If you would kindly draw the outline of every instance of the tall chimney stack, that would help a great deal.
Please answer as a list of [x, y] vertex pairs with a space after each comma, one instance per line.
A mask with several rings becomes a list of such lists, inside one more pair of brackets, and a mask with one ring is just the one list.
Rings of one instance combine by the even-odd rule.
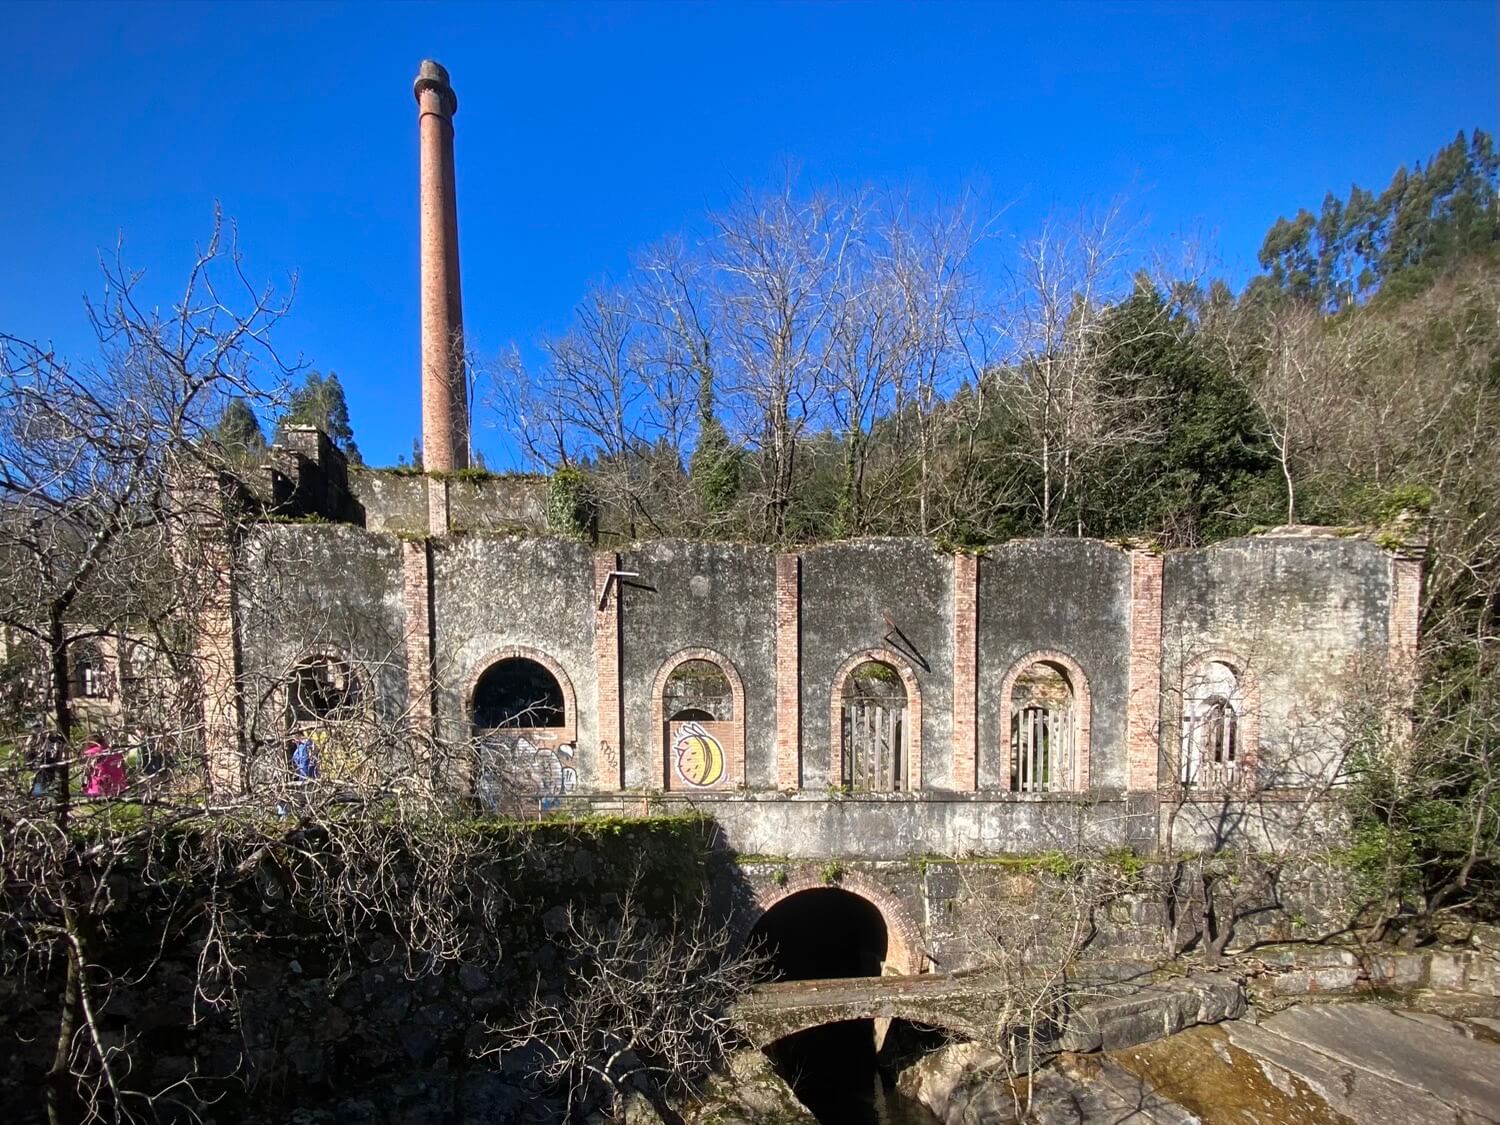
[[422, 466], [429, 471], [446, 471], [469, 467], [469, 423], [464, 358], [456, 205], [452, 118], [458, 103], [445, 68], [433, 60], [423, 60], [413, 86], [419, 109], [422, 360]]

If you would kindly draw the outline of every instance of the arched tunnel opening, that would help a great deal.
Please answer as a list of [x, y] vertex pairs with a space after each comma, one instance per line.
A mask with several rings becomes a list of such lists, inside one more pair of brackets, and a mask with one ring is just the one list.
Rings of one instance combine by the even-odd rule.
[[[937, 1120], [918, 1103], [905, 1099], [894, 1089], [894, 1072], [872, 1019], [856, 1019], [825, 1024], [787, 1036], [765, 1049], [775, 1068], [818, 1121], [860, 1125], [930, 1125]], [[778, 981], [803, 981], [880, 976], [891, 951], [890, 933], [881, 911], [866, 898], [836, 886], [795, 892], [771, 906], [751, 929], [751, 944], [768, 957]]]
[[886, 924], [878, 908], [864, 897], [834, 886], [801, 891], [782, 899], [765, 912], [751, 932], [751, 942], [769, 958], [778, 979], [791, 981], [880, 975], [890, 945]]

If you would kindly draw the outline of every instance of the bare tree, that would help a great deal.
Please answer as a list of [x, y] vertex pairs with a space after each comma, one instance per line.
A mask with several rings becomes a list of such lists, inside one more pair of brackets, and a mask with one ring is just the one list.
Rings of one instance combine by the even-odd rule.
[[[1018, 454], [1036, 469], [1040, 485], [1034, 501], [1042, 534], [1057, 534], [1065, 509], [1108, 450], [1160, 441], [1163, 429], [1148, 371], [1139, 370], [1127, 359], [1139, 339], [1111, 332], [1111, 307], [1128, 292], [1127, 249], [1121, 205], [1115, 204], [1097, 217], [1083, 217], [1067, 225], [1050, 220], [1036, 237], [1022, 244], [1012, 300], [1001, 321], [1015, 352], [1006, 374], [1004, 392], [1013, 399], [1027, 442]], [[1166, 331], [1165, 312], [1159, 321], [1135, 328], [1135, 334]]]
[[818, 424], [834, 342], [835, 304], [830, 298], [842, 284], [865, 227], [867, 204], [863, 197], [842, 198], [817, 193], [805, 202], [796, 198], [790, 184], [767, 196], [746, 195], [737, 205], [712, 217], [708, 255], [713, 279], [713, 316], [719, 327], [725, 393], [749, 445], [759, 453], [754, 463], [760, 476], [758, 531], [772, 542], [786, 537], [797, 484], [798, 458], [807, 433]]
[[637, 304], [627, 292], [595, 287], [577, 308], [573, 327], [562, 336], [542, 341], [543, 364], [537, 371], [528, 371], [517, 350], [508, 354], [493, 389], [518, 441], [533, 461], [550, 469], [581, 464], [590, 468], [603, 501], [622, 516], [627, 534], [634, 538], [639, 525], [661, 532], [660, 515], [651, 501], [663, 477], [680, 476], [683, 436], [691, 397], [681, 361], [648, 343]]
[[1008, 1077], [1033, 1072], [1058, 1050], [1059, 1035], [1071, 1012], [1097, 991], [1098, 983], [1088, 979], [1086, 957], [1099, 931], [1099, 914], [1121, 897], [1138, 890], [1133, 876], [1112, 859], [1081, 846], [1040, 858], [1031, 870], [1021, 874], [976, 863], [957, 866], [963, 890], [959, 905], [974, 943], [975, 968], [985, 975], [985, 984], [997, 997], [983, 1041], [999, 1049], [993, 1075], [1009, 1088], [1018, 1120], [1031, 1111], [1030, 1086], [1008, 1083]]
[[[87, 309], [102, 354], [98, 364], [73, 364], [48, 348], [9, 334], [0, 337], [0, 554], [7, 560], [0, 588], [0, 623], [34, 640], [44, 654], [51, 740], [46, 785], [48, 828], [26, 818], [18, 824], [7, 859], [30, 869], [51, 900], [39, 912], [35, 901], [11, 916], [34, 938], [56, 946], [67, 964], [66, 993], [48, 1094], [53, 1121], [64, 1117], [75, 1031], [93, 1026], [87, 985], [89, 920], [98, 893], [76, 851], [68, 846], [77, 786], [71, 653], [80, 639], [100, 629], [154, 633], [159, 652], [180, 655], [191, 649], [190, 623], [204, 584], [190, 579], [199, 560], [180, 553], [188, 531], [218, 522], [217, 488], [202, 489], [187, 482], [218, 477], [225, 467], [207, 433], [231, 397], [255, 399], [262, 395], [257, 369], [269, 365], [275, 376], [287, 373], [271, 349], [268, 336], [287, 310], [287, 300], [248, 281], [236, 244], [216, 216], [210, 239], [199, 252], [181, 296], [168, 312], [143, 306], [139, 297], [142, 275], [127, 268], [119, 254], [104, 263], [105, 295]], [[102, 1048], [97, 1053], [104, 1081], [112, 1078]]]
[[[248, 281], [230, 233], [216, 223], [175, 306], [160, 312], [141, 301], [142, 277], [115, 258], [105, 264], [106, 298], [88, 308], [101, 348], [97, 365], [70, 363], [48, 348], [5, 335], [0, 372], [0, 615], [10, 656], [32, 663], [34, 688], [16, 697], [26, 719], [42, 721], [23, 753], [0, 762], [0, 958], [6, 972], [56, 990], [50, 1068], [43, 1093], [50, 1122], [154, 1120], [168, 1103], [189, 1114], [211, 1101], [216, 1080], [253, 1081], [254, 1073], [153, 1075], [110, 1006], [118, 995], [148, 985], [160, 957], [195, 960], [187, 996], [172, 996], [199, 1014], [232, 1010], [258, 933], [245, 919], [244, 901], [289, 904], [320, 919], [335, 958], [351, 964], [374, 926], [397, 938], [413, 974], [495, 950], [481, 935], [506, 894], [494, 861], [525, 846], [524, 837], [476, 830], [431, 783], [442, 755], [473, 756], [470, 739], [440, 746], [407, 714], [376, 709], [372, 691], [298, 707], [307, 669], [292, 657], [238, 678], [217, 643], [229, 618], [226, 577], [265, 545], [241, 462], [216, 446], [213, 430], [227, 400], [262, 401], [290, 370], [277, 359], [269, 333], [286, 313], [287, 301]], [[261, 621], [253, 596], [239, 609], [270, 636], [297, 635], [324, 644], [347, 644], [346, 621], [301, 615], [294, 635], [284, 616], [305, 607], [279, 588], [280, 607]], [[238, 715], [243, 692], [251, 713], [249, 745], [239, 743], [237, 721], [204, 721], [216, 709]], [[363, 673], [379, 680], [404, 654], [361, 651]], [[314, 735], [322, 769], [292, 762], [290, 740]], [[127, 965], [116, 955], [121, 929], [154, 954]], [[298, 570], [295, 535], [276, 539], [286, 570]], [[107, 672], [117, 696], [100, 701], [91, 690]], [[79, 737], [80, 717], [97, 721]]]
[[[1246, 333], [1243, 324], [1235, 326], [1224, 352], [1231, 370], [1250, 393], [1264, 427], [1264, 433], [1275, 452], [1285, 487], [1287, 524], [1297, 523], [1296, 473], [1315, 465], [1327, 436], [1347, 426], [1348, 389], [1356, 374], [1344, 336], [1328, 330], [1319, 311], [1311, 306], [1284, 304], [1265, 310], [1251, 309], [1239, 316], [1240, 321], [1252, 320], [1257, 326]], [[1233, 343], [1234, 334], [1247, 335], [1248, 339]]]
[[495, 1038], [487, 1053], [523, 1052], [533, 1054], [537, 1078], [564, 1093], [568, 1121], [600, 1106], [610, 1112], [620, 1109], [632, 1088], [655, 1100], [690, 1088], [722, 1061], [737, 1040], [728, 1010], [765, 974], [759, 961], [734, 949], [731, 930], [710, 918], [705, 908], [648, 921], [634, 890], [623, 897], [616, 912], [581, 914], [569, 908], [558, 940], [567, 955], [569, 974], [560, 994], [535, 993], [514, 1022], [492, 1029]]

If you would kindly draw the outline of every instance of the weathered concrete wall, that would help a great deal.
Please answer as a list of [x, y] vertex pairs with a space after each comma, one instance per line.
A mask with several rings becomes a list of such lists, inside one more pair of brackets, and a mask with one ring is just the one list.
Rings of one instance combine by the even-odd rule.
[[429, 529], [428, 497], [430, 484], [446, 491], [450, 526], [453, 531], [543, 531], [547, 524], [547, 482], [545, 477], [506, 474], [480, 478], [456, 477], [432, 477], [416, 472], [361, 468], [349, 471], [349, 488], [364, 512], [365, 526], [370, 530], [426, 534]]
[[627, 585], [623, 590], [621, 684], [624, 698], [625, 782], [627, 788], [659, 787], [662, 772], [663, 736], [653, 723], [653, 686], [666, 661], [686, 649], [710, 649], [730, 662], [743, 682], [745, 697], [746, 763], [749, 785], [768, 789], [775, 785], [774, 739], [777, 722], [775, 692], [775, 555], [765, 548], [675, 540], [650, 543], [621, 554], [621, 570], [640, 573], [639, 583], [655, 586], [655, 592]]
[[262, 524], [253, 529], [237, 551], [238, 609], [241, 661], [246, 698], [251, 704], [308, 656], [336, 654], [349, 660], [368, 701], [387, 720], [400, 715], [406, 708], [406, 671], [400, 554], [397, 539], [345, 525]]
[[545, 531], [547, 524], [548, 484], [547, 478], [527, 475], [500, 475], [482, 479], [454, 479], [447, 481], [450, 523], [454, 531], [512, 531], [525, 529], [534, 532]]
[[1362, 678], [1352, 677], [1357, 659], [1384, 660], [1392, 592], [1391, 555], [1367, 540], [1351, 538], [1290, 536], [1236, 539], [1199, 550], [1168, 554], [1164, 570], [1162, 751], [1164, 766], [1177, 759], [1182, 735], [1180, 717], [1185, 665], [1209, 653], [1238, 661], [1257, 695], [1259, 756], [1262, 766], [1281, 771], [1293, 782], [1314, 767], [1321, 748], [1338, 744], [1341, 702], [1378, 670], [1367, 665]]
[[469, 696], [475, 681], [501, 651], [517, 646], [535, 650], [556, 662], [566, 674], [576, 698], [579, 785], [586, 788], [595, 784], [597, 731], [596, 682], [593, 658], [593, 620], [592, 553], [586, 545], [566, 539], [461, 535], [433, 540], [433, 585], [439, 736], [462, 739], [470, 734]]
[[1038, 650], [1063, 652], [1082, 666], [1092, 697], [1090, 764], [1091, 783], [1094, 788], [1123, 788], [1126, 782], [1124, 748], [1129, 642], [1129, 555], [1119, 548], [1093, 540], [1055, 539], [1013, 542], [991, 549], [979, 567], [978, 630], [979, 671], [978, 682], [979, 778], [980, 787], [1005, 787], [1010, 763], [1000, 761], [1002, 726], [1000, 685], [1004, 676], [1021, 657]]
[[[924, 540], [869, 539], [811, 547], [802, 552], [802, 785], [810, 789], [828, 786], [832, 749], [839, 732], [830, 729], [835, 675], [850, 655], [869, 649], [890, 649], [909, 658], [921, 695], [922, 788], [947, 787], [951, 776], [953, 631], [953, 558]], [[900, 643], [886, 638], [891, 631], [884, 618], [887, 612], [910, 643], [912, 651], [904, 652]]]
[[[783, 856], [798, 859], [837, 857], [874, 861], [908, 860], [935, 855], [1068, 853], [1123, 848], [1150, 850], [1156, 842], [1157, 803], [1153, 795], [1097, 797], [1065, 794], [967, 794], [930, 791], [917, 794], [866, 794], [846, 796], [814, 791], [785, 796], [775, 793], [704, 793], [651, 797], [650, 807], [671, 812], [696, 810], [716, 821], [726, 846], [741, 854]], [[639, 811], [640, 798], [595, 796], [575, 797], [567, 806], [578, 811], [613, 813]]]
[[349, 483], [351, 491], [364, 510], [367, 529], [373, 531], [401, 531], [423, 535], [428, 531], [427, 479], [424, 475], [410, 472], [394, 472], [366, 469], [354, 469], [349, 472]]
[[[1111, 544], [1076, 540], [1021, 541], [993, 548], [973, 566], [918, 540], [858, 540], [800, 551], [800, 587], [777, 585], [788, 560], [769, 548], [672, 539], [613, 553], [559, 538], [460, 533], [430, 540], [433, 650], [439, 736], [468, 739], [473, 683], [490, 664], [508, 654], [554, 662], [570, 689], [568, 781], [555, 796], [617, 791], [614, 753], [623, 751], [623, 788], [637, 794], [659, 791], [671, 765], [662, 738], [659, 681], [670, 662], [688, 652], [723, 658], [743, 696], [732, 737], [742, 741], [745, 759], [724, 774], [723, 787], [767, 795], [796, 785], [800, 774], [786, 765], [799, 749], [803, 794], [830, 795], [831, 764], [841, 736], [834, 713], [840, 677], [866, 652], [898, 664], [908, 688], [908, 756], [922, 760], [913, 798], [818, 804], [761, 802], [726, 806], [725, 819], [757, 849], [787, 854], [902, 856], [921, 850], [1019, 851], [1054, 846], [1067, 793], [1032, 803], [1005, 798], [1006, 676], [1038, 654], [1074, 669], [1088, 689], [1089, 775], [1084, 805], [1117, 799], [1123, 791], [1152, 793], [1152, 741], [1164, 783], [1176, 777], [1185, 671], [1207, 656], [1230, 660], [1251, 686], [1238, 736], [1283, 783], [1300, 780], [1283, 765], [1326, 758], [1340, 746], [1340, 707], [1362, 683], [1351, 675], [1356, 660], [1390, 660], [1390, 623], [1417, 593], [1399, 584], [1393, 555], [1365, 540], [1300, 534], [1242, 540], [1167, 556], [1160, 566], [1161, 618], [1132, 612], [1132, 554]], [[342, 651], [372, 669], [374, 695], [392, 715], [409, 706], [405, 665], [426, 650], [411, 640], [401, 599], [403, 545], [395, 538], [338, 526], [266, 525], [246, 544], [240, 626], [247, 673], [273, 675], [316, 643]], [[975, 734], [981, 802], [924, 803], [922, 795], [964, 796], [972, 780], [954, 776], [955, 644], [971, 642]], [[614, 607], [597, 612], [603, 577], [615, 565], [640, 577], [619, 592], [619, 685], [612, 670]], [[1176, 824], [1184, 846], [1207, 846], [1222, 810], [1198, 800]], [[613, 729], [598, 703], [618, 692], [623, 724], [601, 775], [601, 740]], [[1155, 670], [1159, 632], [1160, 690], [1153, 679], [1131, 699], [1133, 648]], [[779, 638], [793, 638], [801, 677], [778, 686]], [[1127, 716], [1133, 706], [1141, 764], [1129, 770]], [[1143, 838], [1132, 821], [1103, 831], [1124, 844]], [[955, 588], [955, 570], [967, 575], [977, 599]], [[972, 613], [972, 630], [960, 629], [954, 613]]]

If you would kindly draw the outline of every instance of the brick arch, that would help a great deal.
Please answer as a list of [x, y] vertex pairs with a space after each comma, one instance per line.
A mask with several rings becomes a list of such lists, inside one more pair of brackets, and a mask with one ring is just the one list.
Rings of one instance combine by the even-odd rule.
[[[1176, 698], [1173, 728], [1177, 733], [1173, 746], [1173, 761], [1179, 764], [1183, 746], [1185, 707], [1189, 686], [1209, 664], [1221, 663], [1233, 672], [1236, 682], [1236, 691], [1243, 709], [1238, 718], [1242, 758], [1247, 772], [1255, 771], [1259, 757], [1260, 716], [1262, 699], [1259, 679], [1250, 668], [1249, 662], [1238, 653], [1223, 649], [1212, 649], [1197, 653], [1184, 663], [1179, 691]], [[1178, 780], [1174, 769], [1172, 781]]]
[[564, 722], [561, 728], [540, 728], [555, 732], [558, 742], [571, 743], [576, 742], [577, 720], [576, 694], [570, 678], [560, 663], [542, 650], [530, 646], [510, 644], [490, 649], [474, 662], [463, 686], [462, 699], [465, 720], [472, 728], [473, 696], [480, 678], [493, 666], [505, 660], [519, 658], [531, 660], [545, 668], [556, 680], [562, 693], [564, 705]]
[[660, 789], [670, 789], [670, 747], [665, 745], [667, 719], [664, 709], [664, 691], [671, 674], [684, 663], [695, 659], [711, 663], [719, 668], [729, 682], [734, 710], [733, 733], [729, 740], [731, 745], [724, 747], [726, 761], [724, 779], [717, 787], [731, 787], [747, 784], [745, 765], [746, 731], [746, 697], [742, 679], [734, 663], [716, 651], [701, 647], [689, 647], [678, 651], [664, 661], [653, 681], [651, 696], [653, 741], [658, 740], [657, 747], [660, 763], [657, 780]]
[[922, 695], [915, 668], [903, 654], [887, 648], [869, 648], [850, 655], [835, 673], [831, 686], [829, 740], [830, 744], [829, 785], [837, 784], [842, 772], [842, 695], [847, 679], [857, 667], [868, 661], [884, 663], [894, 668], [901, 678], [907, 694], [907, 791], [922, 789]]
[[752, 904], [737, 928], [737, 938], [741, 944], [748, 940], [758, 921], [775, 905], [794, 895], [805, 891], [832, 888], [846, 891], [866, 900], [877, 909], [886, 927], [887, 937], [886, 975], [912, 975], [928, 972], [930, 965], [921, 929], [899, 898], [884, 888], [879, 882], [861, 871], [846, 871], [830, 882], [822, 869], [809, 867], [790, 874], [785, 884], [758, 890]]
[[1026, 653], [1013, 663], [1002, 679], [999, 704], [1000, 726], [999, 753], [1001, 788], [1009, 789], [1010, 783], [1010, 766], [1013, 749], [1011, 739], [1011, 704], [1015, 683], [1029, 668], [1039, 663], [1051, 664], [1063, 672], [1073, 692], [1074, 706], [1074, 734], [1073, 791], [1087, 791], [1090, 781], [1092, 696], [1088, 678], [1077, 661], [1067, 654], [1056, 650], [1039, 649]]

